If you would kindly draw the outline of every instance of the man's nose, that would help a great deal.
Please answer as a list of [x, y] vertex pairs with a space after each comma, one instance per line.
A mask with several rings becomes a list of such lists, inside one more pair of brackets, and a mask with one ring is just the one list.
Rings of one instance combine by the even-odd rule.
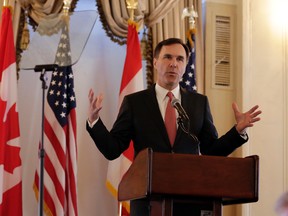
[[169, 66], [173, 68], [177, 67], [177, 62], [173, 60], [172, 60]]

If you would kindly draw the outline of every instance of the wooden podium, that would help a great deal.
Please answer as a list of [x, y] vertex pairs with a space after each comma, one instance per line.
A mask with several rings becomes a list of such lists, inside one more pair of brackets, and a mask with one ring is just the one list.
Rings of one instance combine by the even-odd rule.
[[138, 154], [131, 166], [120, 182], [118, 190], [118, 201], [124, 201], [144, 198], [148, 198], [151, 206], [151, 216], [173, 216], [173, 205], [176, 203], [186, 203], [196, 208], [199, 213], [189, 215], [205, 215], [206, 210], [211, 213], [206, 215], [218, 216], [222, 215], [222, 205], [236, 204], [254, 202], [258, 202], [258, 189], [259, 157], [256, 155], [243, 158], [224, 157], [216, 156], [204, 156], [185, 154], [160, 153], [154, 152], [150, 149], [146, 149]]

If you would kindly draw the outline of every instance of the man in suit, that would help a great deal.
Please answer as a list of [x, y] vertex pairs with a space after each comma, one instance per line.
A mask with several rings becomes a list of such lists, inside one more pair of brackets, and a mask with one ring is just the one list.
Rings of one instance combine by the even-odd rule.
[[[179, 82], [185, 71], [189, 53], [187, 46], [180, 39], [174, 38], [170, 38], [159, 43], [156, 47], [154, 53], [154, 66], [157, 72], [157, 83], [148, 89], [128, 95], [124, 98], [117, 118], [110, 132], [108, 131], [99, 116], [99, 112], [102, 107], [102, 102], [103, 98], [101, 94], [96, 97], [91, 89], [89, 93], [89, 98], [90, 106], [86, 128], [99, 150], [107, 159], [112, 160], [120, 156], [122, 152], [127, 149], [131, 140], [134, 142], [134, 158], [142, 150], [146, 148], [151, 148], [156, 152], [196, 154], [211, 155], [227, 156], [247, 141], [248, 137], [246, 133], [246, 128], [252, 127], [254, 123], [260, 120], [259, 115], [261, 112], [256, 105], [247, 112], [243, 113], [239, 111], [236, 102], [232, 105], [235, 116], [236, 123], [226, 134], [219, 138], [217, 131], [214, 125], [207, 97], [203, 95], [186, 91], [179, 86]], [[167, 92], [172, 92], [174, 98], [177, 98], [186, 112], [190, 120], [189, 133], [184, 133], [180, 126], [178, 127], [174, 141], [170, 140], [164, 123], [166, 106], [171, 105], [167, 96]], [[131, 216], [145, 216], [149, 215], [149, 208], [147, 200], [137, 200], [131, 202]], [[178, 112], [175, 117], [179, 117]]]

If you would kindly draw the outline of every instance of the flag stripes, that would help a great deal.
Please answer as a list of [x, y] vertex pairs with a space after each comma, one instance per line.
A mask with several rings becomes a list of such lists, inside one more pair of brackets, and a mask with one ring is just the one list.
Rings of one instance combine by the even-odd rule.
[[[63, 26], [62, 32], [57, 52], [55, 61], [59, 66], [58, 70], [52, 73], [50, 85], [47, 94], [47, 99], [45, 103], [44, 132], [44, 147], [45, 151], [44, 176], [44, 210], [46, 215], [61, 216], [78, 216], [77, 197], [77, 162], [76, 127], [76, 102], [74, 90], [74, 79], [71, 65], [70, 46], [68, 30], [67, 26]], [[34, 188], [37, 198], [39, 190], [39, 180], [40, 166], [35, 173]]]

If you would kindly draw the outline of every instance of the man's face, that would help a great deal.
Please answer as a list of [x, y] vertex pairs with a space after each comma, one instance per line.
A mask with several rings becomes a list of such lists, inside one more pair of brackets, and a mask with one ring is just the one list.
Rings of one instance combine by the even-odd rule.
[[171, 45], [163, 46], [159, 54], [158, 58], [154, 58], [154, 66], [157, 71], [157, 82], [160, 86], [169, 90], [171, 90], [175, 88], [178, 84], [183, 74], [184, 74], [187, 62], [186, 54], [185, 50], [181, 44], [173, 44]]

